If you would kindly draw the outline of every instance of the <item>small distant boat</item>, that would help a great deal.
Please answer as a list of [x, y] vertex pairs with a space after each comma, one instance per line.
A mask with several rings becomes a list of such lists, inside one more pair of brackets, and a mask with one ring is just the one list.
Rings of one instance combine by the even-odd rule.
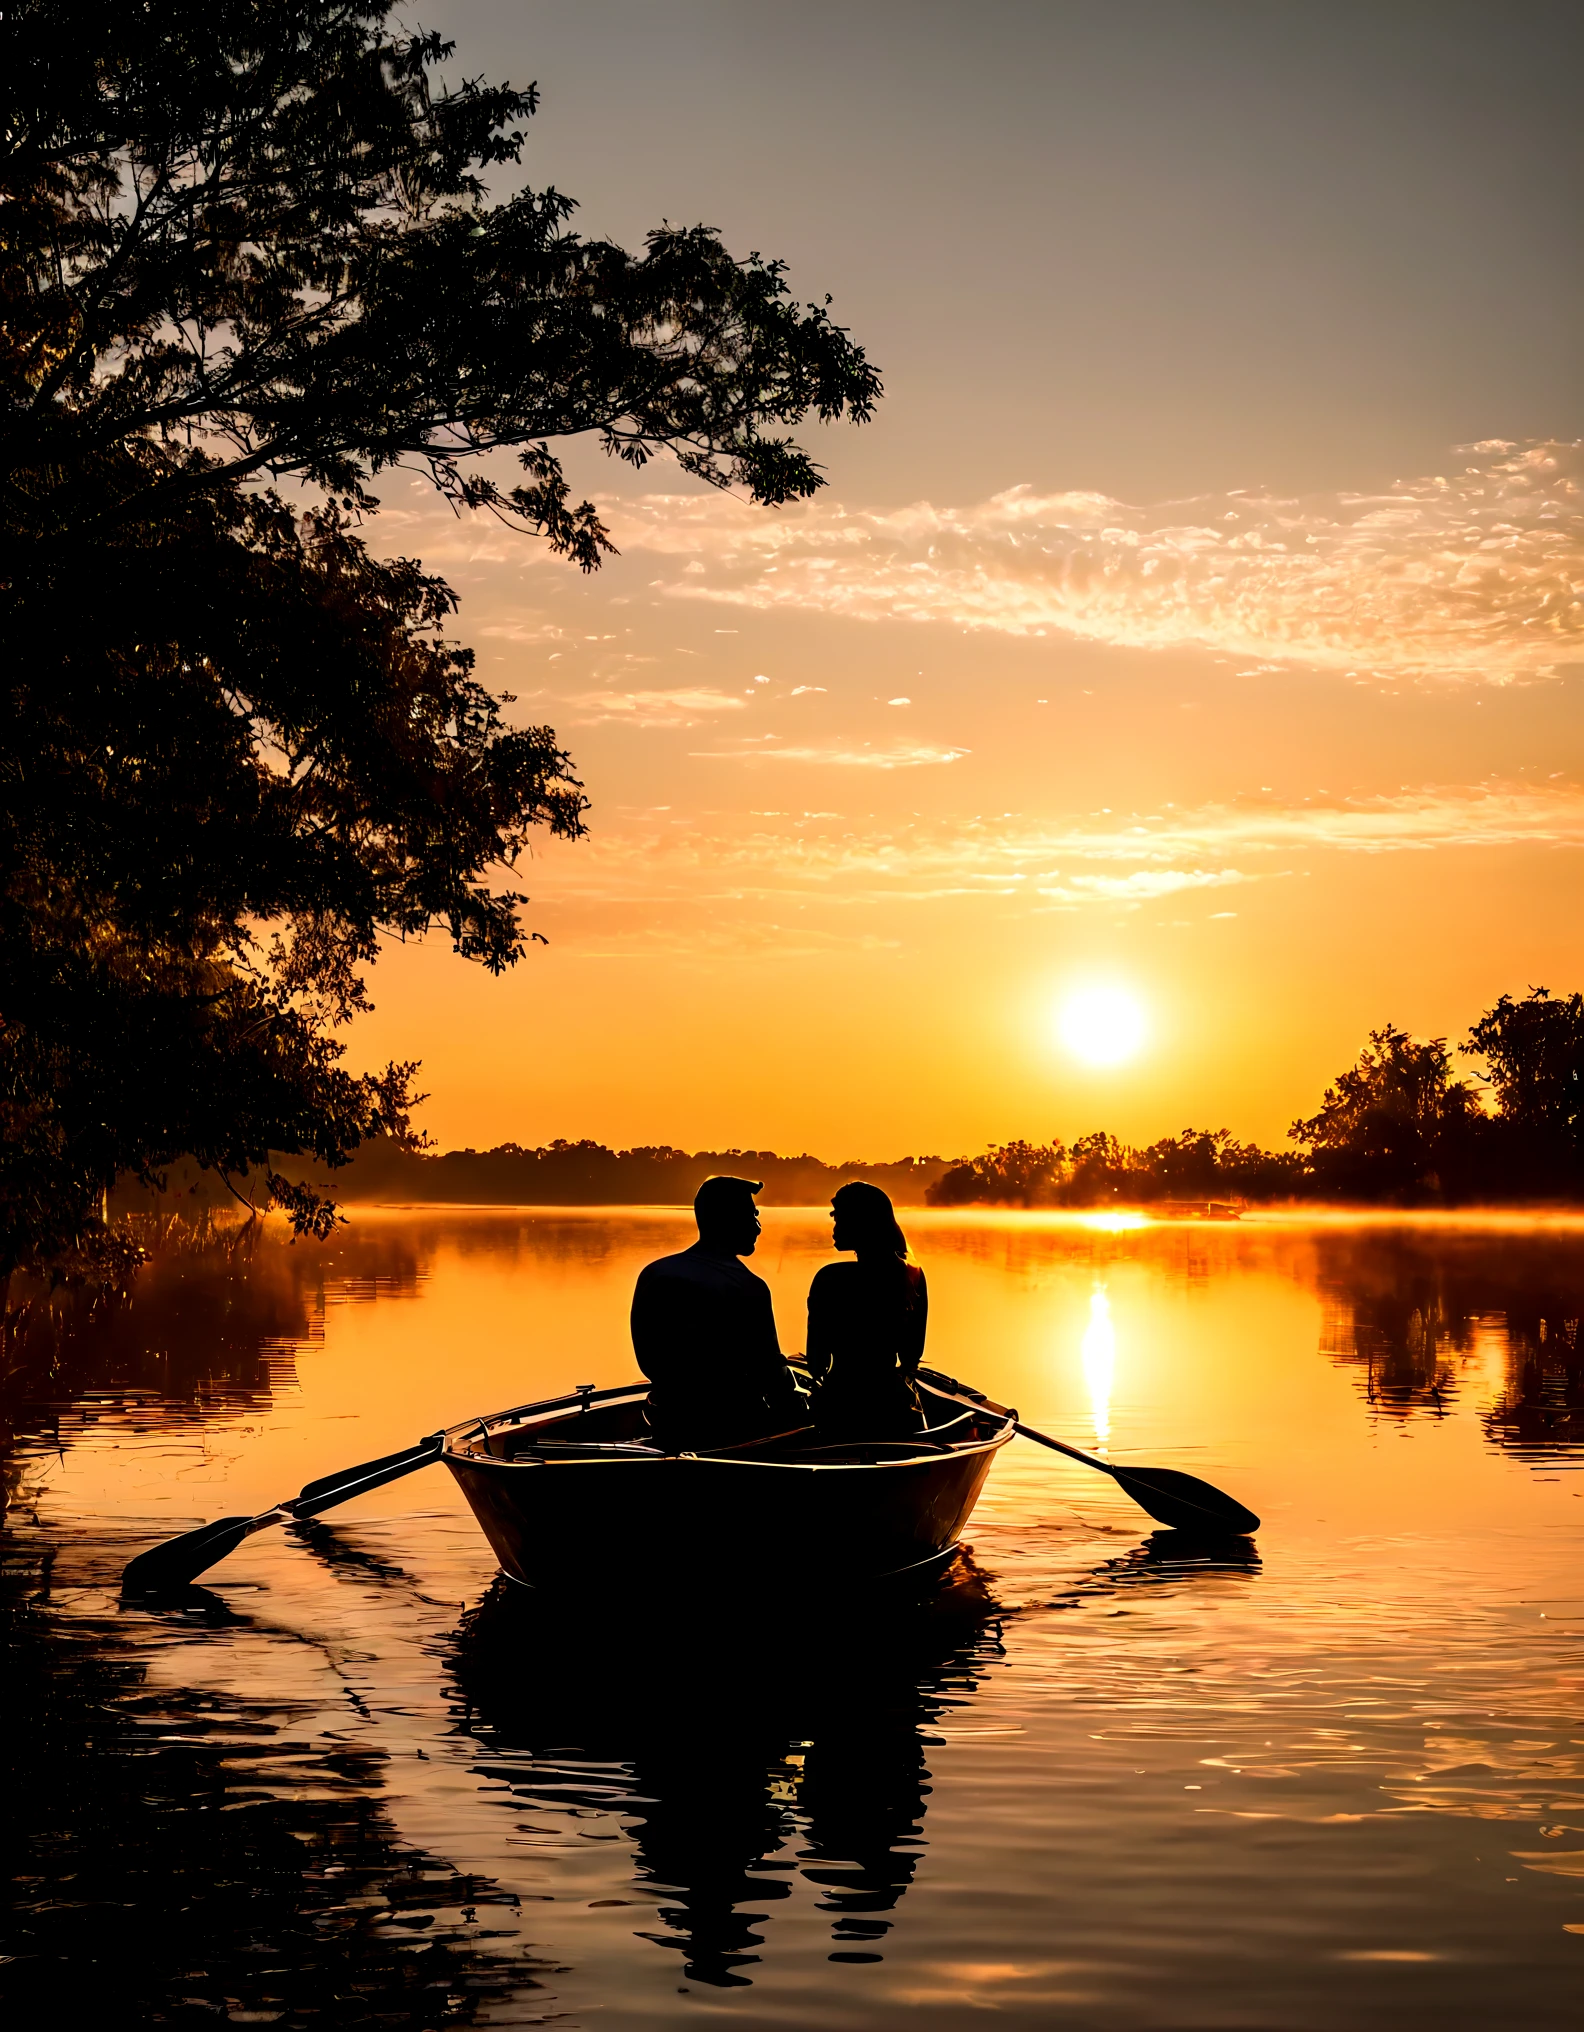
[[927, 1575], [950, 1559], [999, 1450], [1017, 1430], [1017, 1414], [951, 1378], [923, 1369], [917, 1379], [927, 1427], [906, 1439], [830, 1445], [810, 1427], [700, 1454], [668, 1454], [652, 1443], [645, 1415], [648, 1383], [594, 1389], [488, 1415], [446, 1432], [442, 1454], [509, 1579], [531, 1587], [637, 1587], [730, 1582], [788, 1584], [832, 1572], [857, 1581]]
[[1236, 1202], [1167, 1200], [1154, 1203], [1150, 1210], [1159, 1218], [1172, 1219], [1192, 1219], [1218, 1221], [1235, 1221], [1241, 1219], [1242, 1207]]

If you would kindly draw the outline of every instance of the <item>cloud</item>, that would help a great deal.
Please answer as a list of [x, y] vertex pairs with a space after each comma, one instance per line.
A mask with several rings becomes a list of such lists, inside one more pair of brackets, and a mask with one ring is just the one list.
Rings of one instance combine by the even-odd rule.
[[1007, 827], [999, 836], [1001, 852], [1024, 859], [1041, 859], [1046, 853], [1093, 859], [1128, 859], [1156, 863], [1223, 852], [1290, 853], [1312, 850], [1372, 853], [1508, 846], [1584, 847], [1584, 793], [1572, 787], [1492, 783], [1483, 785], [1407, 788], [1395, 794], [1333, 799], [1323, 795], [1293, 805], [1252, 801], [1129, 818], [1126, 823]]
[[582, 717], [573, 724], [589, 725], [617, 721], [644, 728], [692, 726], [709, 714], [743, 710], [746, 698], [707, 687], [660, 690], [597, 690], [569, 695], [569, 702], [582, 709]]
[[1103, 902], [1136, 904], [1184, 891], [1227, 886], [1259, 878], [1237, 869], [1227, 867], [1218, 871], [1174, 869], [1145, 869], [1125, 875], [1077, 875], [1065, 884], [1038, 887], [1036, 893], [1042, 897], [1069, 903]]
[[1216, 650], [1263, 675], [1295, 664], [1344, 674], [1509, 682], [1537, 676], [1584, 652], [1584, 447], [1579, 443], [1489, 441], [1463, 449], [1446, 473], [1398, 483], [1383, 491], [1288, 499], [1255, 489], [1137, 508], [1093, 492], [1042, 494], [1018, 486], [970, 507], [851, 510], [818, 502], [772, 516], [725, 496], [652, 496], [619, 505], [624, 543], [696, 566], [667, 584], [670, 595], [764, 610], [811, 610], [860, 620], [905, 620], [1029, 637], [1066, 636], [1131, 648]]
[[835, 741], [824, 744], [792, 747], [780, 745], [698, 752], [693, 759], [788, 762], [827, 766], [889, 770], [948, 764], [963, 758], [970, 750], [935, 746], [924, 743], [899, 743], [878, 747], [870, 743], [854, 744]]
[[1472, 849], [1584, 849], [1584, 790], [1564, 785], [1428, 786], [1387, 797], [1207, 805], [1139, 816], [1115, 814], [1044, 820], [1009, 814], [863, 829], [832, 813], [751, 814], [746, 824], [715, 815], [707, 822], [670, 812], [642, 815], [573, 848], [553, 848], [556, 894], [646, 910], [684, 902], [755, 909], [819, 902], [844, 906], [973, 899], [1002, 908], [1134, 908], [1173, 894], [1214, 890], [1290, 875], [1320, 855], [1449, 852]]
[[508, 642], [520, 646], [529, 646], [554, 641], [567, 641], [571, 639], [568, 631], [561, 625], [540, 618], [536, 619], [521, 619], [484, 625], [477, 631], [482, 638]]
[[1245, 802], [1133, 816], [1116, 813], [1041, 820], [1010, 814], [878, 827], [828, 810], [692, 814], [661, 807], [624, 812], [582, 843], [546, 842], [535, 853], [534, 895], [558, 946], [584, 958], [624, 959], [645, 953], [691, 957], [703, 966], [729, 954], [799, 955], [887, 948], [909, 938], [915, 909], [945, 909], [980, 924], [992, 916], [1031, 924], [1047, 913], [1135, 913], [1176, 898], [1178, 923], [1195, 895], [1203, 897], [1194, 921], [1231, 918], [1234, 912], [1211, 908], [1227, 891], [1295, 877], [1338, 855], [1584, 848], [1584, 789], [1552, 785], [1429, 786], [1387, 798], [1336, 799], [1318, 805]]

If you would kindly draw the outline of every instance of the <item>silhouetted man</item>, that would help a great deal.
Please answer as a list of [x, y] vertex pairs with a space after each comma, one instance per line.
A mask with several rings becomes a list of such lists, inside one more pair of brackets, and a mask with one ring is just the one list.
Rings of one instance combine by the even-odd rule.
[[649, 1415], [657, 1440], [669, 1450], [695, 1451], [790, 1428], [805, 1421], [806, 1401], [780, 1352], [768, 1286], [739, 1260], [753, 1253], [760, 1233], [756, 1182], [715, 1175], [703, 1182], [693, 1201], [700, 1239], [688, 1249], [645, 1266], [637, 1281], [631, 1313], [632, 1338], [640, 1368], [650, 1380]]

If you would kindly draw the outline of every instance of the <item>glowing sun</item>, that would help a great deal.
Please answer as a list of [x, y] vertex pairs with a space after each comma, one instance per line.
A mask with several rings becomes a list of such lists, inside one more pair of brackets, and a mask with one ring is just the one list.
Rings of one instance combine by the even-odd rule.
[[1135, 1056], [1145, 1039], [1146, 1025], [1142, 1006], [1132, 995], [1118, 988], [1094, 987], [1075, 992], [1062, 1005], [1059, 1016], [1059, 1032], [1064, 1046], [1086, 1064], [1098, 1067], [1116, 1066]]

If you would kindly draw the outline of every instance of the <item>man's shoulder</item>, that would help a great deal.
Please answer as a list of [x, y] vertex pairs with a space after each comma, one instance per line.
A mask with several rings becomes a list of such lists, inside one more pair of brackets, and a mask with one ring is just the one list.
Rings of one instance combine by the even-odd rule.
[[639, 1270], [638, 1279], [639, 1284], [663, 1282], [686, 1278], [697, 1273], [698, 1256], [695, 1249], [690, 1248], [649, 1262]]
[[757, 1286], [768, 1289], [763, 1280], [738, 1258], [725, 1256], [696, 1244], [686, 1250], [652, 1261], [640, 1270], [638, 1280], [639, 1285], [669, 1283], [710, 1284], [722, 1287]]

